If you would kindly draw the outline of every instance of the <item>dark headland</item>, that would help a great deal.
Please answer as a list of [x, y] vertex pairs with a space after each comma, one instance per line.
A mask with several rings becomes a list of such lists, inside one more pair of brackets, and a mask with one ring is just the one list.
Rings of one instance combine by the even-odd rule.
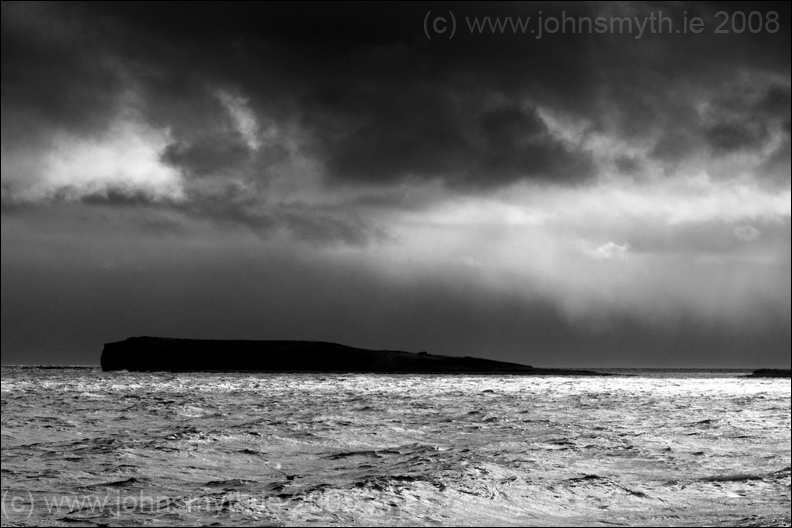
[[149, 337], [133, 337], [123, 341], [105, 344], [101, 357], [101, 366], [104, 371], [128, 370], [133, 371], [208, 372], [355, 372], [378, 373], [436, 373], [440, 374], [459, 373], [541, 375], [600, 375], [592, 371], [539, 368], [513, 363], [470, 357], [456, 357], [399, 351], [371, 350], [324, 342], [306, 341], [201, 340]]
[[752, 373], [745, 376], [745, 377], [758, 378], [788, 378], [792, 377], [792, 371], [789, 369], [758, 369]]

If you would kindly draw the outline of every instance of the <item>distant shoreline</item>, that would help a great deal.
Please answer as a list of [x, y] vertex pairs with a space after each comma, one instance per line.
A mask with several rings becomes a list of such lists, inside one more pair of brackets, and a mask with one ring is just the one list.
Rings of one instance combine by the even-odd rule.
[[744, 377], [757, 378], [788, 378], [792, 377], [792, 370], [788, 369], [759, 369]]
[[[534, 375], [546, 375], [550, 371], [589, 371], [599, 375], [626, 376], [638, 376], [637, 371], [643, 371], [656, 373], [667, 372], [689, 373], [726, 372], [735, 373], [735, 377], [742, 378], [779, 378], [792, 377], [791, 369], [758, 369], [743, 367], [587, 367], [533, 367], [539, 372]], [[247, 373], [312, 374], [401, 374], [397, 372], [326, 371], [280, 371], [266, 370], [258, 371], [212, 370], [208, 371], [192, 370], [184, 370], [177, 372], [192, 373]], [[87, 365], [31, 365], [8, 364], [0, 366], [2, 368], [52, 370], [67, 370], [71, 369], [92, 370], [101, 370], [101, 364]], [[497, 372], [453, 372], [449, 374], [473, 374], [490, 375], [494, 374], [515, 375], [527, 375], [523, 373]], [[438, 372], [407, 372], [406, 374], [435, 374]], [[139, 371], [152, 373], [173, 371]]]

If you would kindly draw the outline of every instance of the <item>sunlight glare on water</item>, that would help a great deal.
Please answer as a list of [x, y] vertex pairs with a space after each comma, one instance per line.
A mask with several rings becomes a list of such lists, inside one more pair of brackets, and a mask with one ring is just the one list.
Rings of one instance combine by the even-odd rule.
[[[786, 379], [746, 379], [735, 373], [655, 372], [632, 377], [559, 377], [326, 374], [227, 374], [103, 373], [97, 369], [40, 369], [2, 368], [2, 490], [6, 497], [24, 497], [22, 511], [4, 509], [4, 523], [36, 524], [58, 519], [68, 522], [149, 522], [172, 525], [218, 522], [225, 525], [257, 523], [476, 524], [729, 524], [788, 524], [790, 499], [790, 381]], [[79, 501], [102, 499], [98, 505], [76, 508], [63, 497]]]

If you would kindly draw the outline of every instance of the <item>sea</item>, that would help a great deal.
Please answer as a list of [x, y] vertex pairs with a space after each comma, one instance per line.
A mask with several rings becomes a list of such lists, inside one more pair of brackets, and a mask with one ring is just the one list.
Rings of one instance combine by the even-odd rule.
[[744, 378], [749, 371], [692, 369], [599, 369], [613, 376], [587, 377], [492, 375], [269, 374], [151, 373], [103, 372], [98, 368], [2, 367], [2, 526], [242, 526], [393, 525], [600, 526], [629, 525], [790, 526], [790, 379]]

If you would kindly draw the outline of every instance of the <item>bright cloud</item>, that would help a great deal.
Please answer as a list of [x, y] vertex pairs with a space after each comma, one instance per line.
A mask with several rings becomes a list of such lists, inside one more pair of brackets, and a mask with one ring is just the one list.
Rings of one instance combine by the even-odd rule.
[[33, 168], [34, 172], [19, 174], [21, 165], [11, 156], [4, 159], [3, 176], [4, 184], [13, 182], [12, 188], [17, 189], [12, 196], [12, 200], [32, 201], [55, 198], [78, 199], [87, 195], [101, 195], [110, 192], [120, 192], [126, 194], [143, 194], [153, 200], [180, 200], [184, 198], [183, 183], [179, 172], [160, 161], [160, 154], [169, 142], [169, 135], [167, 131], [158, 130], [129, 121], [118, 121], [101, 138], [84, 138], [66, 134], [59, 134], [52, 140], [52, 147]]

